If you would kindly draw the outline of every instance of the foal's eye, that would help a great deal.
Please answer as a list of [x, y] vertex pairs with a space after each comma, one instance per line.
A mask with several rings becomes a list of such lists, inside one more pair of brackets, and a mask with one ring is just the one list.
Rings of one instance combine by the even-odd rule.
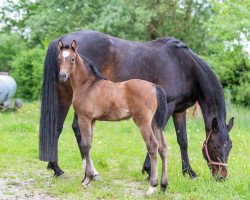
[[58, 59], [58, 63], [60, 64], [60, 59]]
[[75, 58], [71, 57], [71, 63], [74, 63], [75, 62]]

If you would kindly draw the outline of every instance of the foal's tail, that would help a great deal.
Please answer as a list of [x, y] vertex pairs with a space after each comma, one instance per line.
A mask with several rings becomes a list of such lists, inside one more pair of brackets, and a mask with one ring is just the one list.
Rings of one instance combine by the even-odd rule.
[[40, 127], [39, 132], [39, 159], [43, 161], [57, 161], [57, 142], [58, 138], [57, 133], [57, 126], [58, 104], [58, 100], [56, 87], [56, 83], [58, 71], [57, 66], [57, 41], [52, 41], [49, 46], [47, 52], [44, 63], [43, 82], [42, 86], [41, 103]]
[[157, 85], [156, 86], [157, 100], [157, 109], [154, 118], [155, 121], [157, 126], [162, 130], [163, 130], [167, 122], [168, 118], [168, 110], [167, 105], [166, 96], [165, 92], [161, 86]]

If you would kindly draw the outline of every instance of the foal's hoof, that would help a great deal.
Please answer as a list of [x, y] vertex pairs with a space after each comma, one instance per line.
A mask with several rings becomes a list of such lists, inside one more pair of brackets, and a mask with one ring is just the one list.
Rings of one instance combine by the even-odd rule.
[[102, 176], [101, 178], [100, 174], [97, 174], [93, 175], [92, 179], [95, 181], [102, 181]]
[[161, 184], [161, 190], [164, 194], [168, 185], [167, 183], [165, 184]]
[[157, 188], [158, 187], [154, 187], [150, 186], [148, 190], [145, 194], [145, 196], [149, 197], [150, 196], [154, 193], [156, 192]]
[[91, 178], [87, 177], [85, 177], [82, 182], [82, 186], [86, 189], [88, 186], [91, 180]]

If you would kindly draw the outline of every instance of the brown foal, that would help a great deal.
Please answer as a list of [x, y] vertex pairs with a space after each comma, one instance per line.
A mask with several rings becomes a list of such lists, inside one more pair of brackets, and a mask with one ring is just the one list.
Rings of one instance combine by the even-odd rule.
[[82, 182], [83, 187], [87, 187], [96, 172], [91, 157], [91, 151], [93, 132], [93, 128], [96, 120], [111, 121], [118, 121], [132, 117], [139, 129], [146, 144], [147, 149], [150, 156], [151, 164], [150, 186], [146, 194], [150, 195], [156, 190], [158, 182], [157, 167], [157, 156], [159, 152], [162, 162], [161, 189], [165, 190], [167, 186], [167, 174], [166, 170], [167, 160], [167, 146], [163, 134], [163, 129], [167, 121], [166, 116], [167, 110], [166, 97], [163, 89], [158, 85], [143, 80], [133, 79], [127, 81], [115, 83], [107, 80], [97, 71], [95, 67], [86, 63], [77, 52], [77, 44], [74, 39], [70, 47], [65, 47], [61, 41], [58, 42], [59, 53], [58, 60], [60, 68], [59, 79], [64, 82], [69, 78], [73, 91], [73, 96], [72, 103], [75, 111], [78, 117], [78, 121], [82, 139], [82, 147], [84, 152], [86, 164], [85, 169], [85, 176]]

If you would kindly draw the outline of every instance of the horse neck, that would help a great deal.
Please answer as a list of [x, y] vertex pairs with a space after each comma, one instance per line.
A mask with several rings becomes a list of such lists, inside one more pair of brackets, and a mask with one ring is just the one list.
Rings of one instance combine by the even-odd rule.
[[80, 89], [85, 88], [83, 87], [89, 84], [87, 83], [89, 83], [96, 79], [94, 75], [91, 72], [86, 66], [83, 62], [79, 55], [77, 55], [76, 61], [71, 74], [70, 75], [71, 86], [72, 86], [73, 93]]
[[207, 75], [206, 73], [206, 76], [200, 78], [199, 83], [200, 81], [201, 96], [198, 100], [203, 114], [205, 126], [208, 134], [209, 131], [207, 130], [211, 129], [212, 120], [216, 117], [218, 119], [219, 123], [220, 124], [224, 124], [226, 119], [225, 100], [223, 91], [222, 87], [219, 82], [219, 81], [215, 76], [214, 74]]

